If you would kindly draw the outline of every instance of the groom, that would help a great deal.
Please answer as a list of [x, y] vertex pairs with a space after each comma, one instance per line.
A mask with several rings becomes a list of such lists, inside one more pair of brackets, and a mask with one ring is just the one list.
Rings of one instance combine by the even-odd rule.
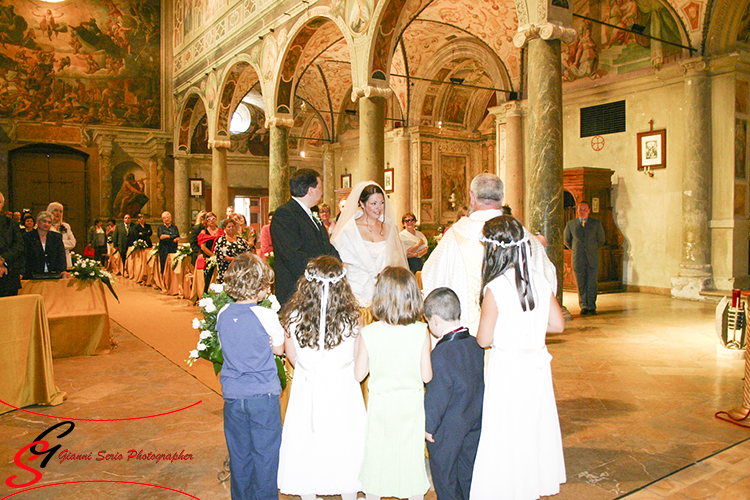
[[307, 264], [312, 259], [321, 255], [331, 255], [339, 258], [339, 254], [331, 244], [325, 227], [313, 217], [311, 210], [320, 200], [323, 192], [321, 178], [314, 169], [299, 169], [289, 181], [292, 199], [274, 211], [270, 227], [271, 239], [273, 243], [275, 261], [274, 268], [276, 279], [276, 295], [282, 307], [294, 293], [297, 281], [303, 274]]

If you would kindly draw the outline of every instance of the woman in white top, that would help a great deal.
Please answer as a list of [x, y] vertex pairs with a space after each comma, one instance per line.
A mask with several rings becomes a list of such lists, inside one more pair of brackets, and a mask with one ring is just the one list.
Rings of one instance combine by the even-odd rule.
[[354, 186], [348, 198], [332, 236], [331, 241], [339, 253], [342, 261], [348, 266], [347, 277], [353, 292], [362, 308], [370, 307], [375, 283], [378, 274], [387, 266], [408, 267], [405, 253], [398, 234], [399, 233], [393, 211], [380, 186], [372, 181], [363, 181]]
[[410, 212], [403, 215], [402, 222], [404, 229], [399, 235], [407, 257], [409, 268], [413, 273], [421, 270], [423, 265], [422, 258], [428, 251], [428, 244], [426, 236], [416, 229], [416, 216]]
[[54, 218], [52, 226], [50, 230], [61, 233], [64, 247], [67, 268], [72, 268], [72, 260], [70, 254], [71, 250], [76, 246], [76, 239], [69, 224], [63, 221], [63, 205], [58, 202], [51, 202], [48, 206], [46, 211], [52, 213]]

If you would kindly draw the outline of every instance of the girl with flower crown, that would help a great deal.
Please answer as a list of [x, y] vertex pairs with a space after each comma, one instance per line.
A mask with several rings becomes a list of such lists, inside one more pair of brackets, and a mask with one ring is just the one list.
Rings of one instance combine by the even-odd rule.
[[566, 481], [561, 435], [553, 388], [550, 364], [552, 358], [545, 346], [545, 332], [562, 332], [566, 325], [553, 291], [543, 275], [533, 270], [530, 264], [531, 246], [522, 226], [514, 217], [503, 215], [487, 221], [483, 229], [484, 257], [482, 269], [481, 317], [476, 340], [483, 347], [492, 347], [485, 379], [481, 434], [473, 472], [470, 499], [477, 500], [500, 497], [512, 500], [532, 500], [559, 492], [559, 485]]
[[288, 359], [295, 369], [283, 430], [278, 477], [278, 486], [282, 494], [298, 495], [304, 500], [314, 500], [317, 495], [341, 495], [342, 500], [354, 500], [361, 487], [358, 477], [363, 454], [365, 431], [365, 407], [361, 389], [354, 376], [355, 342], [360, 326], [358, 305], [346, 277], [346, 269], [336, 257], [321, 256], [309, 261], [303, 276], [299, 279], [296, 292], [283, 309], [281, 321], [286, 331], [285, 349]]

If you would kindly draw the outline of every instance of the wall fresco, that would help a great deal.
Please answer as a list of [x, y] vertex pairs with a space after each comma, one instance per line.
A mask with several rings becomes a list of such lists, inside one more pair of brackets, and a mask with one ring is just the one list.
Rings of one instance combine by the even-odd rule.
[[0, 118], [60, 123], [93, 124], [144, 128], [161, 128], [160, 64], [160, 0], [82, 0], [58, 6], [38, 7], [36, 2], [20, 0], [10, 5], [0, 5]]

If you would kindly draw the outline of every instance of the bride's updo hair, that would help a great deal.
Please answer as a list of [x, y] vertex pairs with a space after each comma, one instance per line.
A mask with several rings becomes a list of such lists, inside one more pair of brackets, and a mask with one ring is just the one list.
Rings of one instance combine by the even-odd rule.
[[385, 199], [385, 195], [383, 191], [377, 184], [372, 184], [367, 186], [363, 189], [359, 198], [359, 204], [366, 203], [370, 196], [377, 193], [381, 194]]

